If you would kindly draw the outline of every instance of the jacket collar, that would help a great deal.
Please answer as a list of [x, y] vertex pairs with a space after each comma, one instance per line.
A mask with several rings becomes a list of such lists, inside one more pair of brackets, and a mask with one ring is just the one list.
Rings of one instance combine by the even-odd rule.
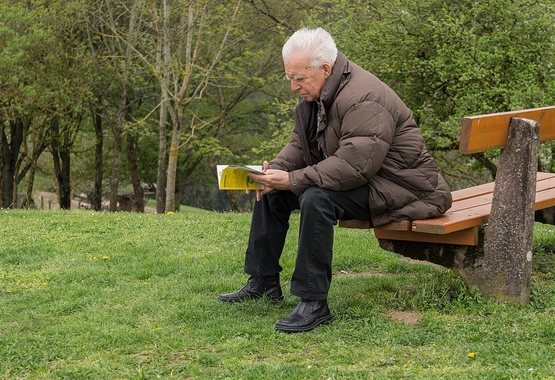
[[332, 104], [338, 91], [343, 87], [346, 82], [346, 78], [350, 75], [351, 71], [350, 72], [349, 62], [344, 54], [339, 51], [333, 67], [332, 74], [327, 78], [320, 95], [320, 102], [324, 109], [328, 109]]

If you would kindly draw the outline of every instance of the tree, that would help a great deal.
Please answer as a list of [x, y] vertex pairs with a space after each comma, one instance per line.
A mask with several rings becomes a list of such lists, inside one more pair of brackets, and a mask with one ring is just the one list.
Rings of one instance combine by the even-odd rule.
[[[96, 34], [102, 38], [103, 43], [102, 50], [109, 59], [113, 72], [118, 84], [118, 98], [115, 113], [115, 121], [111, 123], [114, 140], [110, 182], [110, 211], [117, 211], [120, 180], [121, 163], [124, 139], [123, 135], [127, 125], [133, 120], [133, 110], [132, 103], [134, 99], [133, 92], [134, 83], [141, 69], [137, 66], [138, 58], [135, 52], [139, 47], [142, 30], [144, 26], [143, 17], [144, 0], [123, 1], [115, 0], [100, 0], [88, 9], [91, 16], [90, 25]], [[143, 210], [143, 194], [140, 186], [138, 173], [133, 172], [132, 179], [137, 207], [139, 211]], [[133, 150], [135, 146], [133, 137], [129, 137], [127, 150], [129, 159], [136, 160]], [[129, 162], [132, 172], [136, 169], [135, 162]]]
[[[3, 171], [2, 178], [2, 206], [9, 207], [15, 203], [18, 184], [29, 172], [27, 195], [29, 200], [32, 194], [35, 170], [39, 157], [46, 148], [61, 135], [70, 136], [79, 126], [79, 106], [88, 93], [83, 85], [82, 56], [80, 40], [75, 38], [77, 29], [72, 4], [51, 2], [48, 7], [38, 4], [23, 2], [15, 2], [10, 5], [0, 5], [0, 24], [3, 29], [1, 45], [0, 64], [4, 77], [0, 101], [0, 118], [3, 122], [1, 126]], [[67, 198], [70, 197], [69, 175], [58, 177], [64, 182], [59, 186], [62, 207], [69, 207]], [[52, 134], [52, 127], [68, 128], [58, 133]], [[69, 159], [69, 151], [63, 157]], [[71, 149], [71, 144], [66, 145], [67, 149]]]
[[[2, 31], [0, 43], [0, 70], [4, 73], [0, 93], [0, 148], [2, 167], [0, 182], [1, 195], [0, 206], [8, 208], [17, 204], [17, 190], [22, 171], [28, 170], [24, 164], [29, 155], [33, 157], [32, 162], [36, 162], [35, 158], [44, 150], [44, 146], [39, 142], [43, 140], [45, 132], [43, 128], [34, 130], [35, 121], [40, 124], [44, 119], [43, 112], [48, 106], [43, 90], [44, 81], [47, 77], [43, 65], [47, 61], [50, 48], [55, 45], [55, 40], [45, 29], [45, 25], [33, 22], [36, 13], [27, 11], [24, 7], [13, 5], [8, 13], [6, 5], [0, 5], [0, 27]], [[29, 150], [27, 142], [30, 135], [34, 135], [34, 139], [39, 145], [36, 150]]]
[[[159, 47], [160, 55], [164, 62], [163, 71], [157, 73], [162, 93], [162, 101], [166, 103], [166, 109], [170, 117], [172, 128], [170, 147], [167, 170], [166, 197], [165, 211], [174, 211], [176, 207], [176, 192], [178, 157], [179, 150], [182, 145], [181, 136], [184, 119], [184, 110], [197, 96], [201, 96], [207, 85], [215, 65], [219, 62], [227, 46], [230, 33], [236, 27], [237, 17], [242, 1], [238, 0], [230, 7], [220, 2], [200, 1], [194, 1], [188, 4], [186, 8], [171, 8], [168, 0], [163, 0], [163, 23], [157, 34], [162, 36], [162, 41]], [[177, 29], [178, 33], [172, 36], [171, 21], [172, 11], [181, 15], [182, 30]], [[213, 120], [199, 121], [193, 118], [189, 121], [191, 133], [189, 137], [193, 136], [195, 129], [211, 123]], [[210, 35], [212, 43], [207, 43]], [[184, 52], [179, 48], [185, 46]], [[171, 54], [176, 50], [176, 54]]]

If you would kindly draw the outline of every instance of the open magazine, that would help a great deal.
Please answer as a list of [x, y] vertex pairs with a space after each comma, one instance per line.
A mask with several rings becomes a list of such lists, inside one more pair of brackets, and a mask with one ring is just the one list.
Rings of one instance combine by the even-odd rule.
[[262, 172], [263, 168], [261, 165], [217, 165], [218, 181], [220, 190], [243, 190], [250, 189], [255, 190], [263, 188], [263, 186], [248, 176], [248, 173], [265, 174]]

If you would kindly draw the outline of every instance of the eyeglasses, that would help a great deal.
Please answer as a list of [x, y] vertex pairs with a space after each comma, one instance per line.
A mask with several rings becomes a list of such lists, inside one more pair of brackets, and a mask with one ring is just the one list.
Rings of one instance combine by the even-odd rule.
[[296, 75], [291, 78], [286, 75], [285, 78], [286, 80], [291, 81], [299, 82], [301, 83], [305, 81], [308, 77], [309, 76], [298, 76]]

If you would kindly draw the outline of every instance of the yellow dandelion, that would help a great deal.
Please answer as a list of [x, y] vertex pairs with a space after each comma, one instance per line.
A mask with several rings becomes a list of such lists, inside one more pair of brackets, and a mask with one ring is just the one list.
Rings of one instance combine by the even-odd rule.
[[167, 211], [167, 215], [172, 215], [175, 213], [171, 211], [169, 211], [168, 213]]
[[42, 285], [44, 288], [47, 284], [47, 282], [43, 282]]
[[475, 357], [475, 353], [473, 352], [469, 352], [467, 356], [472, 359], [476, 358]]
[[117, 217], [116, 220], [117, 221], [121, 221], [121, 217]]
[[98, 220], [94, 220], [91, 222], [95, 223], [98, 223]]
[[12, 292], [13, 291], [9, 289], [7, 290], [6, 291], [7, 294], [11, 294]]
[[106, 255], [103, 255], [102, 258], [104, 260], [108, 260], [110, 257]]

